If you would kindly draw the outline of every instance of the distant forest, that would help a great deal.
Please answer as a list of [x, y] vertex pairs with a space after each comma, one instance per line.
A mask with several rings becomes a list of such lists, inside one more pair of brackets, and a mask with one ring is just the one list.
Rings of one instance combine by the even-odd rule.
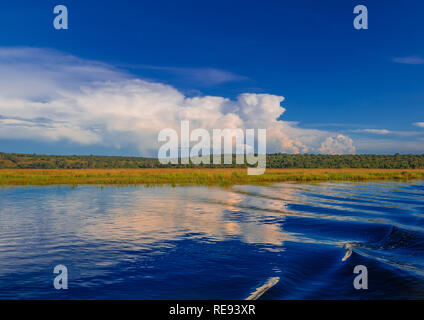
[[[52, 169], [58, 168], [69, 169], [100, 168], [164, 168], [168, 167], [179, 168], [201, 167], [208, 168], [239, 167], [244, 167], [247, 165], [236, 165], [234, 155], [233, 165], [195, 165], [191, 164], [187, 165], [163, 165], [158, 160], [153, 158], [133, 157], [111, 156], [97, 156], [93, 155], [85, 156], [76, 156], [78, 155], [67, 156], [0, 153], [0, 168], [19, 168]], [[374, 155], [370, 154], [348, 155], [286, 154], [269, 154], [267, 157], [267, 168], [372, 168], [405, 169], [424, 168], [424, 155], [402, 155], [398, 154], [392, 155]]]

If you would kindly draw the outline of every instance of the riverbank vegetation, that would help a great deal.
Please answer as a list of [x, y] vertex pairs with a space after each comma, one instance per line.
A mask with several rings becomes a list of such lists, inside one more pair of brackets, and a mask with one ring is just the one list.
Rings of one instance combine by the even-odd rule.
[[293, 181], [298, 182], [325, 181], [357, 181], [380, 180], [399, 180], [424, 179], [424, 169], [293, 169], [267, 169], [263, 175], [249, 176], [246, 169], [235, 168], [195, 169], [156, 168], [152, 169], [6, 169], [0, 170], [0, 185], [4, 186], [25, 185], [81, 185], [85, 184], [104, 185], [208, 185], [262, 184]]
[[[235, 155], [232, 165], [195, 165], [191, 164], [185, 165], [163, 165], [158, 160], [153, 158], [133, 157], [107, 156], [97, 156], [93, 155], [81, 156], [73, 155], [67, 156], [24, 154], [0, 153], [0, 169], [11, 169], [15, 168], [30, 169], [83, 169], [94, 168], [98, 169], [115, 168], [224, 168], [243, 168], [247, 165], [235, 165]], [[347, 155], [288, 154], [267, 154], [267, 168], [320, 168], [324, 169], [333, 168], [367, 168], [390, 169], [413, 169], [424, 168], [424, 154], [420, 155], [402, 155], [398, 154], [392, 155], [375, 155], [371, 154]]]

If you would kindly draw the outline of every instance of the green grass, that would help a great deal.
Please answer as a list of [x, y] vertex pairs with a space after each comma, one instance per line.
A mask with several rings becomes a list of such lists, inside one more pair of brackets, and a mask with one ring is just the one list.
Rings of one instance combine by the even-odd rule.
[[263, 175], [249, 176], [246, 169], [2, 169], [0, 173], [0, 186], [32, 185], [95, 185], [194, 185], [225, 185], [248, 184], [264, 184], [291, 181], [303, 182], [320, 181], [356, 181], [379, 180], [399, 180], [424, 179], [424, 169], [409, 169], [405, 170], [389, 169], [267, 169]]

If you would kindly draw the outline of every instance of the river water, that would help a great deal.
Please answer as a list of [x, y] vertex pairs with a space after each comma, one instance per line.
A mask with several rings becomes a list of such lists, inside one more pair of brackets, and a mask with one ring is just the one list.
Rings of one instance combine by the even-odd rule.
[[[228, 188], [195, 186], [187, 187], [112, 187], [82, 186], [75, 188], [64, 186], [0, 188], [0, 299], [245, 299], [265, 284], [274, 283], [259, 299], [424, 299], [424, 183], [419, 181], [410, 183], [387, 182], [357, 183], [324, 183], [306, 184], [284, 183], [267, 186], [236, 186]], [[67, 266], [68, 290], [55, 290], [53, 269], [58, 265]], [[353, 283], [356, 276], [365, 277], [365, 272], [354, 274], [354, 268], [359, 265], [366, 267], [368, 289], [355, 289]]]

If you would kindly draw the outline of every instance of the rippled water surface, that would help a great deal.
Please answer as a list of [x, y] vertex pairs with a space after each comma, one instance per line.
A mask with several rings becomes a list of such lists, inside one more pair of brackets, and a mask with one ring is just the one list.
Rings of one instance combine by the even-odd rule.
[[[226, 189], [215, 187], [108, 187], [83, 186], [77, 188], [63, 187], [20, 187], [0, 189], [0, 299], [244, 299], [271, 280], [274, 284], [260, 299], [363, 299], [424, 298], [424, 186], [423, 182], [403, 183], [385, 183], [351, 183], [279, 184], [268, 186], [238, 186]], [[68, 268], [69, 290], [55, 290], [53, 286], [54, 266], [62, 264]], [[368, 290], [357, 290], [352, 286], [355, 275], [352, 271], [357, 264], [368, 268]]]

